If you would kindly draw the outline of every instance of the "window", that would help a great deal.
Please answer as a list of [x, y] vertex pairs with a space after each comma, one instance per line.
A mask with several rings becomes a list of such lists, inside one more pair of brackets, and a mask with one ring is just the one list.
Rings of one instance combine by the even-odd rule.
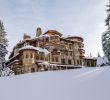
[[31, 72], [35, 72], [35, 68], [31, 68]]
[[39, 52], [39, 58], [40, 60], [44, 60], [44, 53], [43, 52]]
[[45, 61], [48, 61], [48, 57], [45, 57]]
[[39, 56], [37, 54], [36, 59], [39, 60]]
[[16, 75], [23, 73], [22, 72], [20, 68], [17, 68], [16, 71]]
[[67, 51], [65, 53], [68, 57], [68, 51]]
[[46, 38], [46, 42], [49, 42], [49, 38]]
[[68, 61], [68, 64], [72, 64], [70, 58]]
[[44, 57], [42, 56], [41, 55], [40, 60], [44, 60]]
[[91, 66], [94, 67], [95, 67], [94, 61], [91, 61]]
[[79, 65], [79, 60], [77, 60], [77, 64]]
[[83, 46], [79, 45], [79, 49], [80, 48]]
[[87, 62], [87, 66], [90, 67], [90, 64], [88, 60]]
[[27, 55], [26, 53], [25, 58], [28, 58], [28, 54]]
[[72, 49], [72, 44], [69, 44], [69, 48]]
[[70, 56], [72, 56], [72, 51], [70, 51]]
[[58, 58], [56, 56], [56, 62], [58, 62]]
[[54, 63], [54, 58], [52, 56], [52, 60]]
[[57, 53], [57, 49], [56, 48], [52, 51], [56, 51]]
[[82, 65], [82, 60], [80, 60], [80, 64]]
[[65, 59], [61, 59], [61, 63], [64, 64], [65, 64]]
[[33, 58], [33, 54], [31, 53], [30, 57]]

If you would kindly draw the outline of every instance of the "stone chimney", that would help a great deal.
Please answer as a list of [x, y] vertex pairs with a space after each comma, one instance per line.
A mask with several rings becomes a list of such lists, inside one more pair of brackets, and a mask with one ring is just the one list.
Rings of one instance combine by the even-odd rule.
[[41, 28], [37, 28], [36, 33], [36, 37], [39, 37], [42, 33], [42, 32]]

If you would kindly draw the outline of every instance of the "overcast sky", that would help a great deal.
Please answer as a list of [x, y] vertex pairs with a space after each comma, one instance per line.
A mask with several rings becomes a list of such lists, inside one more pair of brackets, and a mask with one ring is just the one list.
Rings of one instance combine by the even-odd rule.
[[0, 0], [0, 18], [4, 23], [5, 28], [8, 35], [9, 45], [8, 50], [11, 51], [13, 47], [18, 41], [22, 40], [23, 35], [25, 32], [32, 36], [33, 37], [35, 37], [35, 32], [37, 27], [41, 27], [43, 31], [44, 32], [48, 30], [49, 29], [54, 29], [64, 34], [64, 36], [70, 35], [74, 36], [75, 35], [82, 36], [84, 39], [85, 48], [86, 52], [86, 55], [89, 55], [90, 53], [91, 52], [93, 56], [97, 56], [98, 51], [102, 56], [103, 54], [101, 42], [101, 36], [102, 34], [106, 29], [104, 21], [106, 17], [106, 14], [105, 9], [106, 9], [105, 5], [107, 5], [109, 0]]

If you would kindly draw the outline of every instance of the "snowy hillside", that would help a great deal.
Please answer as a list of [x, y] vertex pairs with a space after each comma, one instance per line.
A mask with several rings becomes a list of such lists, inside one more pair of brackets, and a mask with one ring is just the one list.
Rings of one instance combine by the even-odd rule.
[[0, 78], [0, 100], [110, 100], [110, 68], [108, 67], [99, 67], [95, 68], [86, 68], [71, 70], [63, 71], [45, 72], [41, 72], [30, 74], [15, 76], [10, 77]]

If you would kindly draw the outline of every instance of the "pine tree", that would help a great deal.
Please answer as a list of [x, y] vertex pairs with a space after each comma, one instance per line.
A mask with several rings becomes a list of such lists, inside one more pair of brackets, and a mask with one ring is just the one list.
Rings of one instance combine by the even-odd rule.
[[98, 57], [101, 57], [99, 53], [98, 52]]
[[[0, 20], [0, 76], [5, 76], [9, 76], [9, 73], [13, 72], [10, 70], [9, 72], [9, 68], [6, 68], [5, 63], [5, 57], [8, 52], [6, 48], [7, 48], [8, 44], [8, 42], [6, 38], [6, 34], [7, 35], [4, 28], [3, 22]], [[8, 73], [7, 74], [7, 72], [8, 72]], [[5, 73], [6, 74], [4, 74], [4, 73]], [[2, 75], [2, 74], [3, 74], [3, 75]]]
[[107, 6], [108, 9], [106, 10], [107, 12], [107, 17], [105, 21], [107, 28], [107, 30], [103, 33], [102, 38], [102, 45], [105, 56], [105, 57], [109, 58], [108, 59], [110, 65], [110, 0], [109, 0], [109, 4]]
[[107, 17], [105, 21], [107, 27], [108, 26], [109, 28], [110, 22], [110, 0], [109, 0], [109, 4], [107, 5], [105, 5], [109, 8], [105, 11], [107, 11]]
[[7, 48], [7, 39], [5, 38], [6, 36], [6, 31], [5, 33], [3, 23], [0, 19], [0, 74], [2, 70], [3, 70], [5, 61], [5, 56], [7, 53], [6, 46]]

